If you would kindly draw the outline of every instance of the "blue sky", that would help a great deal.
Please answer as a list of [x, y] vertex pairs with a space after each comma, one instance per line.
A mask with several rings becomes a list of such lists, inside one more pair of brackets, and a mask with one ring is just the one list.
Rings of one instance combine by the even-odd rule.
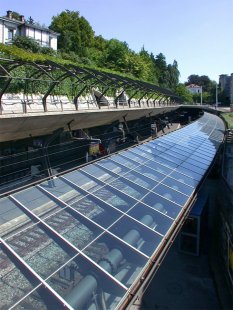
[[21, 0], [0, 0], [0, 16], [4, 16], [7, 10], [16, 11], [28, 18], [30, 15], [36, 21], [49, 26], [53, 16], [57, 15], [66, 9], [70, 10], [79, 11], [81, 15], [85, 17], [91, 25], [96, 35], [101, 35], [106, 39], [116, 38], [116, 39], [127, 42], [130, 48], [137, 52], [143, 47], [148, 51], [156, 55], [161, 52], [165, 55], [167, 63], [172, 63], [176, 58], [181, 73], [180, 80], [182, 82], [186, 81], [188, 76], [192, 74], [205, 75], [209, 76], [212, 80], [218, 81], [219, 74], [229, 74], [233, 72], [233, 0], [197, 0], [193, 1], [181, 0], [41, 0], [37, 1]]

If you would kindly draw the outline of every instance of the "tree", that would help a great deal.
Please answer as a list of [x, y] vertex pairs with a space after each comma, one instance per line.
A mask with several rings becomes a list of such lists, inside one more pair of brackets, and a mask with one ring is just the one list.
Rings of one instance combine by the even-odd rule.
[[13, 11], [12, 14], [12, 18], [16, 20], [19, 20], [20, 18], [20, 13]]
[[35, 23], [33, 18], [31, 16], [27, 19], [27, 23], [30, 24], [34, 24]]
[[[215, 81], [211, 81], [209, 77], [205, 75], [200, 76], [195, 74], [193, 74], [188, 77], [188, 81], [184, 84], [186, 85], [193, 84], [200, 86], [202, 86], [203, 96], [203, 102], [208, 103], [214, 103], [215, 101], [216, 82]], [[194, 95], [193, 97], [194, 101], [199, 101], [198, 96], [200, 96], [201, 95], [196, 96]]]
[[181, 83], [177, 85], [175, 91], [177, 95], [181, 97], [182, 101], [184, 101], [184, 103], [189, 103], [187, 104], [193, 103], [193, 98], [191, 93], [189, 92], [184, 84]]
[[126, 42], [122, 42], [116, 39], [112, 39], [107, 42], [105, 51], [103, 51], [103, 61], [106, 66], [110, 68], [113, 68], [120, 71], [124, 71], [124, 70], [126, 66], [126, 56], [129, 51], [129, 50], [128, 46]]
[[170, 89], [175, 90], [175, 89], [179, 82], [179, 79], [180, 73], [178, 69], [178, 64], [176, 60], [175, 59], [172, 65], [170, 63], [167, 67], [167, 84]]
[[87, 48], [92, 46], [93, 41], [94, 37], [94, 32], [92, 28], [88, 22], [84, 17], [80, 16], [79, 12], [67, 10], [62, 12], [58, 15], [52, 17], [52, 22], [49, 28], [54, 31], [59, 33], [60, 35], [58, 38], [58, 49], [61, 49], [66, 52], [70, 52], [71, 51], [76, 53], [80, 56], [86, 56], [87, 52]]

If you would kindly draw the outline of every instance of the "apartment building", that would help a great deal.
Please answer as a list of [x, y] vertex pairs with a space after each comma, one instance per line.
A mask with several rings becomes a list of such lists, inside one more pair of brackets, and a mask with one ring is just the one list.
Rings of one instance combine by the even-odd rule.
[[43, 47], [49, 47], [57, 51], [57, 39], [59, 34], [47, 28], [38, 25], [33, 23], [28, 23], [23, 15], [19, 15], [19, 19], [14, 19], [12, 11], [8, 10], [6, 16], [0, 17], [0, 43], [8, 45], [12, 44], [13, 40], [15, 36], [24, 36], [32, 39], [39, 43]]

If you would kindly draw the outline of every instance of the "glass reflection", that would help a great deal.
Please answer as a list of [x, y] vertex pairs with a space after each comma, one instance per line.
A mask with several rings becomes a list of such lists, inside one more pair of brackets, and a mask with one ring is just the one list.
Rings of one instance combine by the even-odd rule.
[[177, 191], [175, 191], [178, 190], [178, 187], [174, 188], [176, 186], [174, 185], [173, 187], [175, 190], [172, 189], [167, 186], [163, 185], [164, 184], [159, 184], [153, 191], [167, 199], [176, 203], [182, 206], [188, 201], [189, 197]]
[[0, 200], [0, 235], [3, 236], [7, 234], [9, 234], [17, 228], [18, 229], [22, 229], [26, 226], [24, 225], [29, 225], [33, 224], [32, 220], [17, 206], [17, 204], [12, 201], [8, 198], [3, 198], [1, 199]]
[[6, 241], [13, 249], [18, 255], [22, 257], [31, 268], [42, 277], [45, 278], [57, 269], [75, 254], [75, 251], [66, 246], [66, 244], [62, 242], [55, 236], [53, 240], [39, 225], [35, 225], [20, 233], [8, 238]]
[[162, 234], [163, 235], [165, 235], [172, 225], [173, 221], [172, 219], [158, 212], [154, 209], [150, 208], [144, 204], [140, 203], [139, 203], [133, 207], [128, 213], [130, 215], [134, 218], [141, 222], [142, 219], [145, 214], [147, 214], [151, 216], [153, 220], [151, 224], [151, 222], [145, 223], [143, 223], [152, 229]]
[[181, 207], [162, 197], [153, 193], [147, 193], [149, 194], [145, 197], [144, 197], [142, 201], [149, 206], [160, 212], [169, 216], [174, 219], [175, 219], [180, 212], [181, 211]]
[[70, 208], [66, 208], [66, 210], [63, 210], [51, 216], [45, 220], [46, 223], [72, 244], [80, 250], [88, 244], [95, 238], [103, 231], [97, 226], [90, 222], [84, 218], [82, 218]]
[[111, 183], [111, 187], [112, 186], [126, 194], [136, 199], [140, 199], [141, 198], [147, 193], [147, 190], [128, 180], [123, 178], [119, 178]]
[[[88, 247], [86, 248], [84, 252], [101, 267], [107, 272], [114, 276], [118, 280], [126, 286], [129, 287], [133, 282], [148, 260], [147, 258], [128, 246], [112, 236], [107, 233], [105, 233]], [[136, 241], [137, 237], [132, 241]]]
[[108, 186], [106, 186], [100, 189], [95, 192], [95, 196], [96, 196], [103, 201], [115, 207], [120, 210], [124, 211], [125, 212], [126, 211], [137, 202], [136, 200]]
[[63, 208], [62, 204], [59, 204], [53, 201], [42, 190], [36, 187], [32, 187], [32, 188], [27, 189], [13, 195], [16, 199], [31, 211], [38, 216], [47, 213], [55, 212]]
[[107, 227], [111, 225], [116, 219], [120, 217], [122, 213], [121, 213], [103, 201], [91, 195], [89, 195], [75, 203], [71, 204], [72, 208], [73, 208], [84, 215], [89, 218], [103, 227]]
[[66, 182], [61, 179], [62, 178], [58, 178], [49, 181], [43, 182], [40, 186], [47, 191], [56, 197], [68, 204], [72, 202], [82, 198], [85, 194], [84, 195], [83, 191], [79, 190], [76, 188], [71, 186]]
[[[151, 256], [161, 241], [163, 237], [157, 234], [129, 218], [129, 217], [124, 216], [112, 226], [110, 230], [113, 234], [117, 236], [126, 242], [139, 250], [145, 254]], [[152, 216], [146, 213], [140, 218], [140, 222], [145, 225], [148, 226], [152, 225], [154, 221]]]
[[[79, 255], [60, 269], [60, 270], [47, 280], [47, 283], [74, 309], [89, 310], [98, 309], [115, 309], [126, 292], [123, 288], [116, 283], [104, 273], [81, 255]], [[98, 256], [101, 251], [102, 245], [100, 245]]]
[[0, 244], [0, 267], [1, 265], [0, 272], [0, 309], [8, 309], [32, 290], [36, 286], [40, 284], [40, 283], [37, 279], [27, 272], [25, 268], [20, 268], [17, 260], [14, 261], [11, 254], [11, 258], [7, 253], [2, 244]]

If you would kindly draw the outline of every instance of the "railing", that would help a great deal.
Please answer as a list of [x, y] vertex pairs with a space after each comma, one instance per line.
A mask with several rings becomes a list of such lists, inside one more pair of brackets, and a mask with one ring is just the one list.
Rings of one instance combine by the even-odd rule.
[[44, 95], [42, 94], [22, 94], [24, 93], [13, 94], [7, 93], [2, 96], [0, 103], [0, 110], [1, 114], [14, 114], [31, 113], [54, 112], [86, 110], [113, 109], [140, 108], [162, 107], [167, 106], [175, 105], [175, 103], [167, 102], [156, 100], [151, 99], [147, 100], [146, 98], [141, 100], [136, 99], [132, 98], [129, 104], [127, 100], [116, 100], [112, 97], [105, 97], [106, 100], [103, 102], [98, 102], [91, 95], [81, 96], [77, 99], [77, 104], [66, 96], [64, 95], [49, 95], [46, 99], [46, 103], [43, 99]]

